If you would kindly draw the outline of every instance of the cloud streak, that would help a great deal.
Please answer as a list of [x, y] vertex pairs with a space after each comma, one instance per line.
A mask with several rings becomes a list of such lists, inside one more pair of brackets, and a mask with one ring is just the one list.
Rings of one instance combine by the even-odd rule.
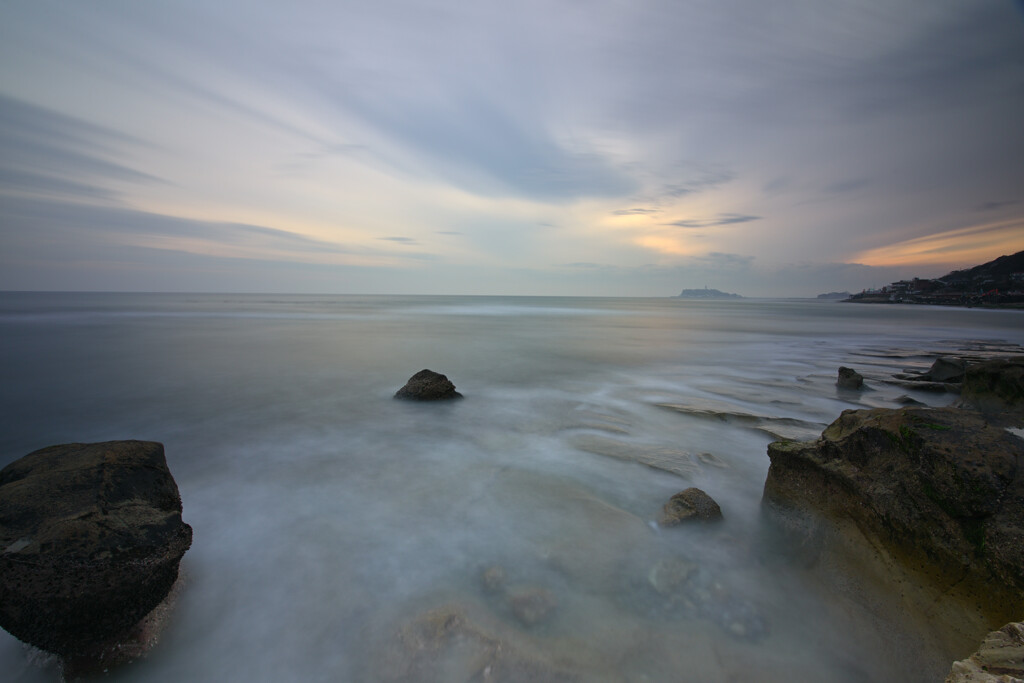
[[733, 225], [761, 220], [761, 216], [731, 213], [720, 213], [716, 218], [708, 219], [684, 219], [665, 224], [688, 229]]

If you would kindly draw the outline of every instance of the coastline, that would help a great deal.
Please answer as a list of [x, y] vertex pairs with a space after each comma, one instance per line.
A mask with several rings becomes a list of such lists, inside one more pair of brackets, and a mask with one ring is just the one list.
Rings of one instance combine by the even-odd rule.
[[872, 304], [906, 305], [917, 306], [939, 306], [953, 308], [961, 308], [965, 309], [976, 308], [998, 310], [1024, 310], [1024, 302], [995, 303], [983, 302], [974, 304], [970, 303], [956, 303], [936, 301], [894, 301], [885, 297], [865, 297], [853, 299], [844, 299], [839, 303]]

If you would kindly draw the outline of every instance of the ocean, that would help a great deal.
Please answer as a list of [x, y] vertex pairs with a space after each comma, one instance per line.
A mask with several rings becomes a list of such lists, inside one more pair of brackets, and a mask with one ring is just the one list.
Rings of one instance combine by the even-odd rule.
[[[861, 681], [942, 679], [954, 653], [939, 651], [884, 610], [833, 605], [805, 566], [771, 544], [760, 505], [771, 440], [813, 438], [846, 408], [897, 407], [905, 394], [927, 405], [950, 405], [957, 396], [910, 389], [887, 382], [895, 372], [927, 369], [936, 355], [1017, 351], [1024, 342], [1024, 312], [788, 300], [703, 301], [609, 298], [178, 294], [0, 293], [0, 466], [50, 444], [138, 438], [162, 442], [195, 538], [181, 565], [181, 585], [158, 642], [146, 657], [112, 672], [103, 680], [159, 682], [247, 681], [518, 680], [667, 681]], [[719, 502], [725, 519], [719, 524], [661, 528], [653, 520], [674, 492], [698, 486]], [[0, 631], [0, 679], [27, 683], [58, 680], [56, 663]], [[446, 374], [466, 398], [457, 402], [417, 404], [391, 398], [410, 376], [425, 367]], [[840, 364], [860, 370], [869, 389], [857, 393], [835, 387]]]

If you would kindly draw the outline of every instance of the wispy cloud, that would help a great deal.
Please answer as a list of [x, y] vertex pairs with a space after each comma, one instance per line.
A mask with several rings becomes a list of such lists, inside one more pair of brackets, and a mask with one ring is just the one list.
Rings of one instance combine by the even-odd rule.
[[21, 194], [62, 195], [91, 199], [118, 200], [121, 194], [110, 185], [166, 183], [161, 179], [118, 161], [132, 148], [149, 148], [150, 144], [119, 132], [10, 97], [0, 94], [0, 175], [4, 182], [0, 186], [0, 192]]
[[1020, 200], [1005, 200], [1003, 201], [991, 201], [983, 203], [977, 207], [977, 211], [985, 212], [990, 211], [994, 211], [1022, 204]]
[[717, 218], [707, 219], [684, 219], [665, 224], [668, 225], [690, 229], [720, 226], [737, 224], [760, 220], [762, 216], [731, 213], [719, 213]]
[[715, 268], [738, 269], [748, 268], [754, 261], [756, 257], [729, 253], [711, 252], [705, 255], [693, 257], [693, 260], [702, 263], [713, 266]]
[[1008, 220], [969, 226], [928, 235], [865, 251], [853, 256], [850, 260], [873, 266], [893, 266], [913, 264], [978, 264], [994, 258], [993, 254], [1000, 255], [1015, 253], [1024, 249], [1024, 217]]
[[621, 216], [644, 215], [656, 215], [662, 212], [660, 209], [652, 208], [642, 208], [638, 207], [636, 208], [624, 209], [612, 211], [610, 215]]

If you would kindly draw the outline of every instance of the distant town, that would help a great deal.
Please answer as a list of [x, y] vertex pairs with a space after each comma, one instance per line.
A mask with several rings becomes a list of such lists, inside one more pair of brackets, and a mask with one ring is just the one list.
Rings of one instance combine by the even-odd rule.
[[901, 303], [956, 306], [983, 306], [1017, 308], [1024, 308], [1024, 250], [1015, 254], [1000, 257], [988, 263], [964, 270], [955, 271], [936, 279], [924, 279], [916, 278], [894, 282], [880, 289], [869, 289], [849, 296], [845, 301], [860, 303]]

